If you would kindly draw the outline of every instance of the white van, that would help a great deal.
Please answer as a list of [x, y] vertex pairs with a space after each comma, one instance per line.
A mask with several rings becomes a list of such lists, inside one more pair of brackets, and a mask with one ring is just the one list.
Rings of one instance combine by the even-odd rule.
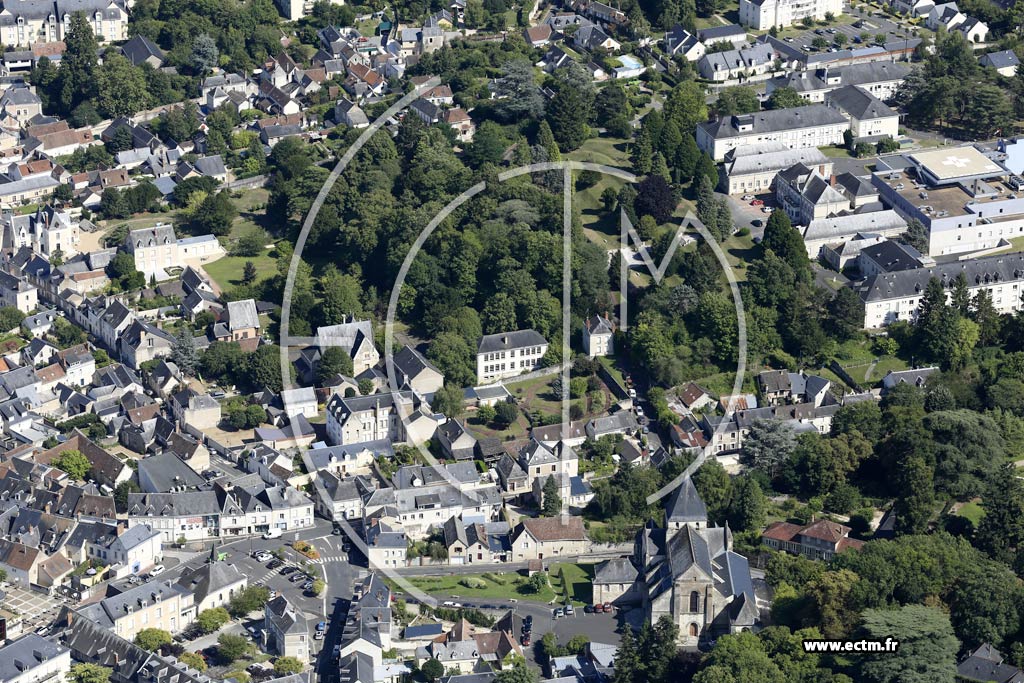
[[282, 537], [282, 530], [278, 528], [272, 528], [263, 534], [262, 539], [274, 539]]

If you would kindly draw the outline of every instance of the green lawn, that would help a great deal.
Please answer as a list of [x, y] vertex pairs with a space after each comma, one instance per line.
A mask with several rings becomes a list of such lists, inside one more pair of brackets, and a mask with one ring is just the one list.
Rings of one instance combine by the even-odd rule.
[[976, 528], [984, 514], [984, 510], [978, 502], [973, 501], [967, 503], [960, 507], [956, 514], [969, 520]]
[[737, 281], [742, 282], [747, 279], [747, 267], [754, 257], [760, 250], [754, 243], [750, 234], [745, 236], [731, 235], [721, 244]]
[[825, 146], [818, 149], [827, 157], [832, 158], [854, 158], [848, 149], [844, 147], [829, 146]]
[[203, 265], [204, 269], [213, 280], [224, 290], [228, 290], [241, 283], [244, 266], [247, 261], [252, 261], [256, 267], [257, 273], [257, 280], [268, 277], [276, 272], [276, 260], [270, 256], [272, 250], [267, 250], [264, 254], [254, 257], [248, 257], [226, 256], [216, 261]]
[[[468, 575], [433, 577], [409, 577], [409, 581], [418, 588], [430, 594], [453, 596], [466, 599], [477, 598], [501, 600], [527, 600], [532, 602], [549, 603], [556, 599], [556, 594], [550, 587], [533, 594], [520, 591], [520, 587], [527, 582], [527, 578], [519, 573], [509, 572], [488, 572], [478, 575]], [[460, 582], [466, 580], [472, 581], [479, 580], [487, 585], [483, 588], [469, 588]], [[500, 584], [496, 579], [506, 582]]]
[[591, 604], [593, 599], [592, 594], [592, 582], [594, 570], [594, 565], [581, 565], [565, 563], [560, 563], [551, 567], [550, 575], [552, 584], [563, 598], [568, 596], [573, 604], [582, 605]]

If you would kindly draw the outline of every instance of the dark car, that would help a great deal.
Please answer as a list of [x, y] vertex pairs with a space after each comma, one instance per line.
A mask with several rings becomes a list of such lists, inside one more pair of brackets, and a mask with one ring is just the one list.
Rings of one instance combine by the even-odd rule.
[[755, 227], [762, 227], [764, 224], [763, 220], [759, 219], [755, 219], [751, 221], [751, 225]]
[[278, 559], [274, 559], [267, 565], [267, 569], [274, 570], [284, 565], [283, 561]]
[[279, 575], [286, 576], [294, 572], [298, 571], [298, 567], [288, 566], [283, 568], [279, 571]]

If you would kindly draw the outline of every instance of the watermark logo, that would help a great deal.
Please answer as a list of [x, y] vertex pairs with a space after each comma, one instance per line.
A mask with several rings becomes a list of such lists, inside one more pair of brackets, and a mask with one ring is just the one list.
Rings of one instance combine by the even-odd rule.
[[[570, 398], [571, 340], [575, 331], [571, 329], [573, 172], [591, 171], [616, 178], [620, 182], [637, 183], [637, 176], [625, 170], [600, 164], [572, 161], [561, 161], [527, 165], [501, 172], [496, 179], [499, 184], [524, 175], [545, 172], [561, 172], [563, 198], [561, 332], [561, 435], [568, 439], [570, 431]], [[657, 283], [662, 282], [672, 259], [688, 232], [694, 232], [710, 245], [728, 280], [737, 315], [739, 352], [733, 395], [740, 393], [746, 366], [746, 327], [739, 287], [725, 254], [709, 232], [695, 216], [688, 214], [680, 224], [660, 264], [656, 264], [624, 211], [620, 211], [620, 293], [619, 326], [625, 331], [628, 327], [628, 276], [631, 265], [626, 256], [634, 250]], [[290, 349], [333, 343], [319, 337], [295, 337], [290, 335], [289, 320], [296, 274], [310, 230], [334, 183], [366, 142], [392, 117], [406, 107], [422, 93], [438, 84], [440, 80], [434, 77], [403, 97], [369, 126], [339, 160], [315, 199], [298, 237], [286, 281], [282, 306], [280, 363], [284, 388], [292, 388]], [[415, 258], [438, 226], [461, 207], [489, 187], [481, 181], [450, 201], [424, 226], [406, 254], [391, 291], [384, 328], [384, 356], [391, 406], [402, 422], [401, 434], [409, 434], [413, 402], [408, 391], [401, 392], [394, 361], [395, 322], [401, 291]], [[370, 569], [385, 575], [423, 603], [436, 606], [437, 600], [418, 589], [397, 571], [397, 563], [378, 563], [372, 550], [344, 518], [337, 522], [369, 561]], [[681, 475], [648, 498], [649, 504], [658, 501], [680, 485], [710, 456], [716, 439], [712, 438], [707, 446]], [[464, 488], [420, 441], [415, 446], [426, 463], [435, 470], [439, 478], [456, 489]], [[478, 491], [468, 490], [462, 494], [479, 504], [485, 502]], [[573, 456], [566, 446], [559, 452], [563, 462]], [[729, 404], [726, 419], [719, 427], [719, 432], [731, 416], [734, 407]], [[563, 510], [570, 502], [563, 496]]]

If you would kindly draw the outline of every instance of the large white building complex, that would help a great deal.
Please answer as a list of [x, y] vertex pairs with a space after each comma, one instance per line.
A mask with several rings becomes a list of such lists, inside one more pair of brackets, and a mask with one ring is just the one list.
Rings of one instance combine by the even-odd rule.
[[823, 104], [813, 104], [807, 106], [758, 112], [750, 114], [725, 116], [715, 121], [699, 124], [696, 129], [696, 141], [699, 148], [707, 153], [716, 161], [723, 161], [727, 153], [735, 148], [774, 142], [778, 142], [790, 149], [802, 149], [832, 145], [842, 143], [844, 132], [850, 128], [850, 121], [842, 112]]
[[1011, 174], [995, 160], [972, 146], [938, 149], [884, 157], [872, 179], [882, 201], [910, 220], [917, 219], [927, 228], [929, 236], [928, 254], [936, 256], [974, 252], [1008, 245], [1011, 238], [1024, 236], [1024, 197], [1021, 178]]
[[741, 24], [757, 30], [767, 30], [773, 27], [783, 27], [791, 25], [809, 17], [819, 20], [825, 19], [826, 14], [839, 15], [843, 12], [843, 0], [739, 0], [739, 16]]
[[867, 279], [858, 289], [865, 306], [865, 329], [880, 328], [899, 320], [912, 321], [916, 319], [921, 300], [931, 278], [937, 278], [943, 285], [949, 299], [954, 282], [962, 272], [965, 276], [972, 296], [981, 289], [989, 290], [995, 309], [1001, 313], [1012, 313], [1021, 309], [1021, 286], [1024, 281], [1024, 254], [1013, 253], [944, 264], [928, 268], [922, 268], [877, 274]]

